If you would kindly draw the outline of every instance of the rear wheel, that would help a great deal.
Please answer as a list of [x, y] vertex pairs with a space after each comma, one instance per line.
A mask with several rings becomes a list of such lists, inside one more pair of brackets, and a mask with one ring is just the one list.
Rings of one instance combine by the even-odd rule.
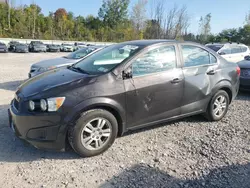
[[228, 110], [229, 104], [229, 97], [227, 93], [223, 90], [219, 90], [212, 98], [210, 102], [205, 115], [208, 120], [213, 121], [218, 121], [222, 119], [226, 114]]
[[68, 134], [68, 139], [70, 144], [75, 151], [77, 153], [81, 156], [86, 157], [94, 156], [102, 153], [105, 151], [113, 144], [118, 132], [118, 124], [116, 119], [113, 114], [105, 110], [101, 109], [95, 109], [84, 112], [73, 127], [70, 127]]

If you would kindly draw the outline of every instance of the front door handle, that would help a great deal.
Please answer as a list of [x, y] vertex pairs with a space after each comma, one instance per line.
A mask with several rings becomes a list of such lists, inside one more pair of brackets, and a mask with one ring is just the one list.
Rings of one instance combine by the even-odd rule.
[[173, 84], [180, 83], [182, 80], [178, 78], [174, 78], [171, 82]]
[[215, 70], [209, 70], [207, 73], [207, 75], [214, 75], [215, 74]]

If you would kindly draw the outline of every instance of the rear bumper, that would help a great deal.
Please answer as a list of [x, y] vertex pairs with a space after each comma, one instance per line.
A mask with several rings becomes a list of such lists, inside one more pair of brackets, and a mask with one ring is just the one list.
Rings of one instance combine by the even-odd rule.
[[240, 81], [240, 90], [243, 90], [250, 91], [250, 78], [242, 78], [241, 76]]
[[8, 111], [10, 126], [15, 133], [16, 136], [26, 141], [35, 147], [41, 149], [61, 151], [65, 150], [66, 127], [67, 126], [61, 125], [61, 117], [58, 115], [39, 115], [23, 114], [18, 112], [12, 104]]

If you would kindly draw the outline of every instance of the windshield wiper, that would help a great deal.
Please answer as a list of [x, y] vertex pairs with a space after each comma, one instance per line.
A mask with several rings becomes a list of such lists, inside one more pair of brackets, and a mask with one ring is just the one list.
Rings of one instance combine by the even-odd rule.
[[80, 68], [81, 67], [70, 66], [69, 68], [73, 70], [75, 70], [82, 73], [86, 74], [90, 74], [90, 73]]

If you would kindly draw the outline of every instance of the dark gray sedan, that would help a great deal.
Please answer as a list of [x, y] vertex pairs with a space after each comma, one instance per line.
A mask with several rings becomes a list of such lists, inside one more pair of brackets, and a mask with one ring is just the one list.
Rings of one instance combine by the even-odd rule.
[[105, 47], [103, 46], [92, 46], [94, 47], [89, 47], [83, 48], [75, 52], [69, 54], [69, 55], [58, 58], [51, 59], [47, 60], [41, 61], [32, 65], [28, 76], [30, 78], [37, 75], [49, 70], [54, 69], [59, 67], [68, 66], [73, 64], [79, 61], [89, 55]]
[[186, 42], [161, 40], [144, 40], [142, 41], [131, 41], [110, 46], [91, 55], [70, 67], [63, 67], [37, 76], [28, 80], [17, 89], [9, 111], [10, 126], [18, 137], [26, 140], [38, 148], [53, 149], [61, 151], [65, 149], [65, 141], [68, 140], [73, 149], [80, 155], [85, 157], [97, 155], [107, 150], [114, 142], [116, 137], [123, 134], [127, 131], [182, 118], [198, 114], [204, 114], [209, 121], [219, 121], [226, 115], [230, 104], [236, 96], [239, 88], [240, 69], [236, 63], [230, 63], [211, 50], [199, 44]]
[[23, 44], [20, 43], [16, 44], [15, 49], [14, 51], [20, 53], [28, 53], [29, 51], [28, 45], [27, 44]]
[[250, 91], [250, 56], [245, 57], [245, 60], [239, 62], [238, 64], [241, 69], [240, 82], [240, 88], [241, 90], [245, 90]]

